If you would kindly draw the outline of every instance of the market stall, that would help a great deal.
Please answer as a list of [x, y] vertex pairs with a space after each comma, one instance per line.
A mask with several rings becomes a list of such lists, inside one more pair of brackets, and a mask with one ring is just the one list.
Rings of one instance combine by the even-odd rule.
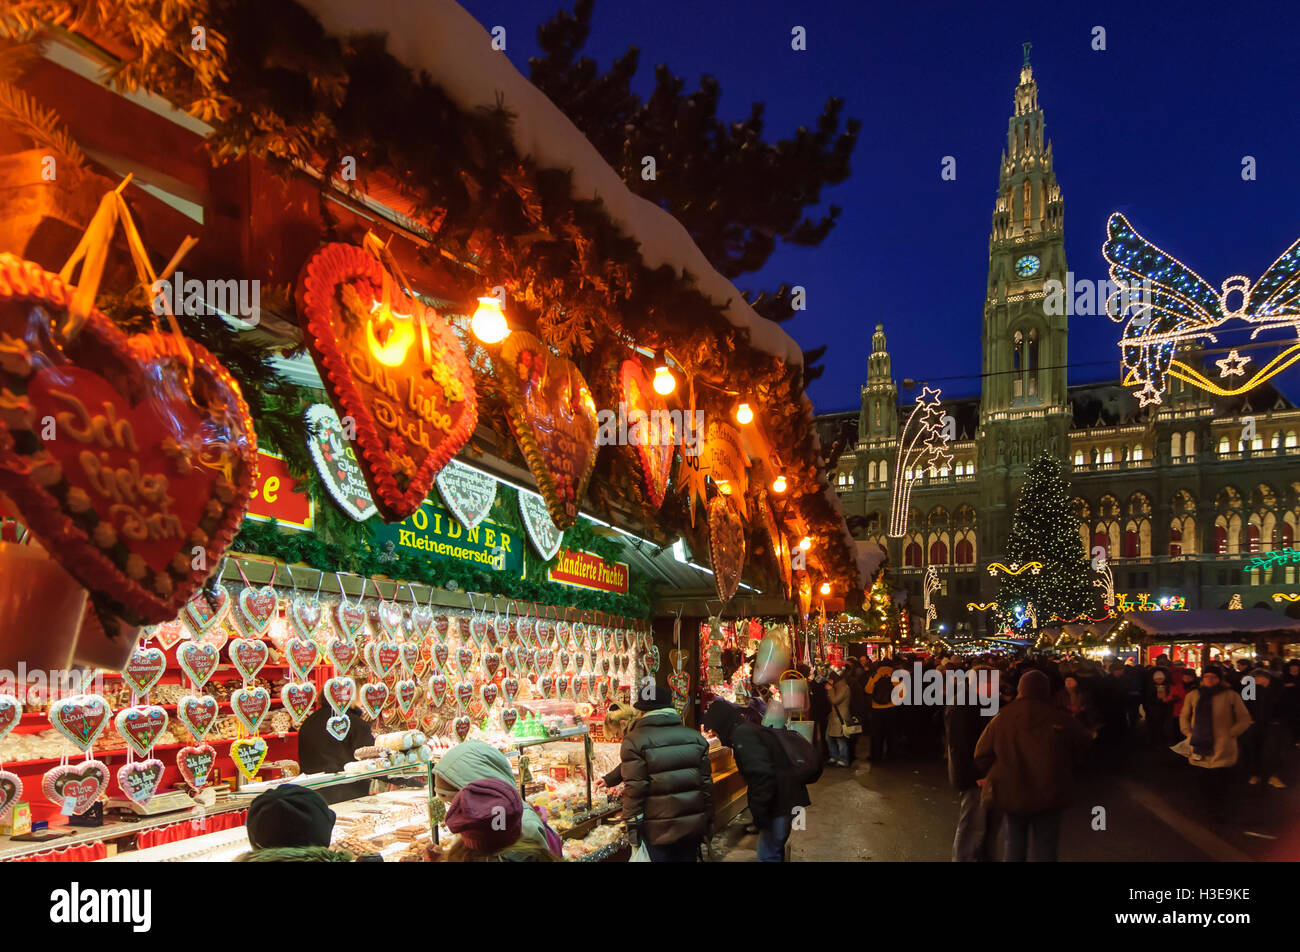
[[1201, 609], [1175, 612], [1165, 611], [1130, 612], [1120, 615], [1109, 630], [1112, 637], [1129, 638], [1141, 644], [1144, 663], [1151, 664], [1161, 653], [1169, 656], [1171, 660], [1198, 668], [1209, 662], [1233, 663], [1242, 658], [1252, 661], [1272, 656], [1285, 657], [1289, 644], [1300, 640], [1300, 621], [1266, 609]]

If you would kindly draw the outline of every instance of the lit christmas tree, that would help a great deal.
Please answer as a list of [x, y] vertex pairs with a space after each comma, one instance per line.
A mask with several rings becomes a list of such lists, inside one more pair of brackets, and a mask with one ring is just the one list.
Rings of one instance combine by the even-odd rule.
[[866, 621], [869, 633], [876, 636], [896, 637], [898, 633], [898, 623], [899, 617], [898, 608], [893, 599], [892, 587], [886, 567], [882, 566], [876, 576], [868, 593], [868, 598], [864, 607], [866, 612]]
[[[998, 603], [1003, 624], [1015, 628], [1036, 627], [1054, 616], [1070, 619], [1083, 615], [1099, 615], [1102, 609], [1100, 592], [1092, 583], [1092, 574], [1080, 535], [1078, 519], [1074, 512], [1068, 485], [1059, 460], [1045, 453], [1031, 465], [1022, 487], [1012, 529], [1006, 544], [1004, 563], [1011, 570], [1002, 574]], [[1041, 563], [1041, 569], [1034, 571], [1026, 567], [1033, 562]]]

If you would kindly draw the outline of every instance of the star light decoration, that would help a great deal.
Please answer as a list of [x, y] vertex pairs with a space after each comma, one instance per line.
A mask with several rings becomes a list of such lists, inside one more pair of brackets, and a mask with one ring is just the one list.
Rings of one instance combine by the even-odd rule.
[[937, 618], [937, 608], [932, 599], [932, 595], [939, 590], [940, 586], [935, 567], [931, 564], [926, 570], [923, 581], [923, 602], [927, 623], [927, 630]]
[[906, 533], [911, 493], [914, 482], [925, 468], [942, 469], [951, 466], [953, 457], [947, 448], [943, 424], [944, 416], [939, 401], [941, 390], [925, 386], [916, 398], [916, 406], [911, 412], [899, 436], [894, 476], [890, 525], [888, 535], [893, 538], [902, 538]]
[[[1125, 385], [1136, 387], [1140, 406], [1160, 404], [1171, 376], [1220, 397], [1238, 395], [1253, 389], [1300, 361], [1300, 239], [1291, 245], [1253, 285], [1245, 275], [1233, 275], [1224, 280], [1218, 290], [1197, 273], [1138, 234], [1122, 214], [1111, 214], [1102, 250], [1117, 290], [1107, 298], [1107, 313], [1116, 323], [1128, 319], [1119, 343]], [[1224, 387], [1178, 356], [1202, 348], [1205, 343], [1219, 343], [1216, 335], [1249, 328], [1251, 341], [1265, 331], [1293, 332], [1297, 339], [1248, 377], [1244, 366], [1251, 360], [1234, 350], [1218, 363], [1222, 381], [1237, 375], [1244, 379], [1234, 387]]]

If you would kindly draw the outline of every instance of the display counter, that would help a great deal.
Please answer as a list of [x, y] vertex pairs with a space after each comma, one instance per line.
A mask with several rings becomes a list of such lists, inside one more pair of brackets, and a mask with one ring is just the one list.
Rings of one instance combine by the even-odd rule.
[[735, 762], [732, 750], [728, 747], [710, 746], [710, 764], [713, 787], [714, 829], [720, 829], [726, 825], [747, 807], [747, 786]]

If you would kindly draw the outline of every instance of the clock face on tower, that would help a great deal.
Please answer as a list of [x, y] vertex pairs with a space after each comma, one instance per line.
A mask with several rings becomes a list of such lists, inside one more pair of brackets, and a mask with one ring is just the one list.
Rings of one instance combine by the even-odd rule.
[[1023, 278], [1027, 278], [1032, 277], [1038, 273], [1041, 263], [1039, 257], [1032, 255], [1026, 255], [1019, 258], [1015, 263], [1015, 269], [1017, 274]]

